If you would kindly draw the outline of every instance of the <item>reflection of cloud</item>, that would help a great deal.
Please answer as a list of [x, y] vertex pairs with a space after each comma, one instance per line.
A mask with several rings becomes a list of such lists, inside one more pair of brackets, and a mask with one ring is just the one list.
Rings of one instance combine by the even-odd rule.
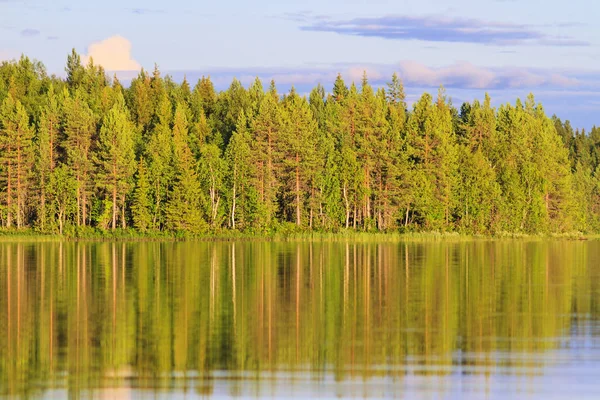
[[[433, 42], [446, 42], [503, 45], [532, 44], [551, 46], [589, 46], [587, 42], [564, 36], [556, 37], [534, 29], [530, 26], [508, 23], [489, 22], [474, 19], [456, 18], [448, 18], [429, 16], [400, 16], [386, 16], [370, 18], [358, 18], [346, 20], [337, 20], [307, 17], [306, 24], [300, 27], [306, 31], [332, 32], [344, 35], [371, 37], [400, 40], [419, 40]], [[304, 22], [297, 17], [297, 21]]]
[[126, 71], [139, 70], [141, 67], [139, 63], [132, 58], [131, 53], [132, 46], [130, 41], [123, 37], [117, 35], [99, 42], [94, 43], [89, 46], [87, 55], [82, 56], [82, 62], [86, 65], [91, 57], [95, 64], [103, 66], [107, 71]]
[[34, 37], [39, 36], [41, 32], [39, 30], [35, 29], [28, 28], [21, 31], [21, 36], [26, 37]]

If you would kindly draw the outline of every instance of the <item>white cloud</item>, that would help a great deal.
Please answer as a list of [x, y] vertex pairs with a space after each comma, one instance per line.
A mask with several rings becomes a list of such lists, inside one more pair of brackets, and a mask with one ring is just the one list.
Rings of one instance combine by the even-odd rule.
[[450, 85], [455, 84], [469, 88], [486, 88], [492, 86], [496, 79], [496, 74], [490, 70], [473, 65], [469, 63], [458, 63], [448, 66], [440, 68], [432, 68], [420, 63], [413, 61], [402, 61], [399, 65], [402, 78], [408, 83], [421, 85], [434, 86], [442, 84]]
[[363, 78], [365, 71], [369, 80], [370, 81], [375, 81], [380, 80], [385, 78], [380, 71], [372, 66], [360, 67], [362, 66], [356, 66], [348, 69], [347, 75], [352, 81], [357, 82], [361, 82]]
[[88, 54], [82, 56], [82, 62], [86, 65], [91, 57], [96, 65], [101, 65], [106, 71], [136, 71], [141, 69], [140, 64], [132, 58], [131, 51], [132, 47], [131, 42], [122, 36], [116, 35], [102, 41], [93, 43], [88, 48]]

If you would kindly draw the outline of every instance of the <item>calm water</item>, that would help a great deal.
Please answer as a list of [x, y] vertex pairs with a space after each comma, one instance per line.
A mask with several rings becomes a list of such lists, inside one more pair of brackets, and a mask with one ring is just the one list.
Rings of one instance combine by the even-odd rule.
[[600, 398], [600, 241], [476, 241], [461, 243], [203, 243], [0, 243], [0, 396], [38, 398], [91, 398], [311, 397], [328, 398], [348, 397], [457, 398]]

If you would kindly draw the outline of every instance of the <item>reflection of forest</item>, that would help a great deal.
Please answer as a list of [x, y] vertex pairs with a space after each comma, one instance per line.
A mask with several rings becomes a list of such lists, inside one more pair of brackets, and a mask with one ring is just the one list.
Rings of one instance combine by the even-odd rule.
[[211, 392], [216, 372], [232, 379], [232, 391], [240, 376], [259, 381], [263, 373], [279, 372], [309, 376], [318, 380], [330, 375], [338, 381], [382, 377], [401, 379], [406, 374], [442, 376], [459, 369], [470, 374], [539, 374], [552, 357], [543, 357], [544, 351], [559, 348], [567, 336], [584, 331], [598, 317], [598, 290], [600, 270], [600, 243], [527, 241], [476, 241], [463, 243], [407, 243], [403, 244], [335, 243], [2, 243], [0, 249], [0, 394], [34, 394], [36, 390], [61, 387], [78, 394], [78, 390], [125, 386], [134, 379], [137, 387], [158, 389], [193, 383], [196, 390]]

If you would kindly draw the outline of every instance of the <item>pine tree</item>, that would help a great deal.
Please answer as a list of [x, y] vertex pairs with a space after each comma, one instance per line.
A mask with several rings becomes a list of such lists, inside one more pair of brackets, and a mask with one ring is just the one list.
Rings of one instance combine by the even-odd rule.
[[283, 124], [281, 112], [277, 103], [273, 96], [265, 96], [261, 104], [258, 116], [251, 122], [251, 129], [253, 136], [253, 141], [252, 152], [254, 156], [253, 161], [257, 167], [256, 172], [257, 176], [256, 183], [262, 210], [264, 210], [264, 214], [261, 219], [264, 227], [268, 226], [275, 217], [276, 209], [276, 197], [278, 189], [277, 174], [277, 169], [279, 161], [278, 143], [280, 139]]
[[119, 212], [118, 204], [120, 203], [121, 227], [126, 228], [126, 196], [131, 187], [133, 174], [135, 170], [134, 137], [134, 127], [130, 120], [123, 95], [119, 94], [113, 107], [104, 118], [98, 139], [97, 159], [101, 184], [111, 197], [112, 205], [112, 230], [116, 229]]
[[39, 206], [37, 211], [38, 217], [38, 223], [41, 230], [45, 231], [47, 227], [48, 210], [46, 205], [47, 201], [48, 179], [56, 167], [58, 156], [58, 149], [60, 129], [61, 111], [59, 107], [59, 100], [55, 93], [53, 85], [50, 85], [47, 96], [47, 104], [45, 105], [40, 119], [37, 138], [36, 159], [36, 171], [38, 178]]
[[[304, 203], [315, 195], [309, 186], [314, 176], [317, 163], [316, 157], [317, 131], [317, 124], [312, 114], [309, 103], [292, 89], [290, 93], [286, 98], [284, 104], [285, 115], [282, 139], [282, 149], [285, 153], [283, 159], [283, 171], [288, 197], [293, 200], [288, 203], [294, 204], [295, 223], [298, 227], [303, 226], [303, 216]], [[313, 207], [309, 207], [310, 215], [314, 212]]]
[[2, 180], [5, 185], [5, 194], [6, 226], [10, 228], [15, 220], [17, 228], [22, 228], [26, 223], [26, 203], [30, 187], [30, 174], [33, 158], [33, 130], [29, 124], [29, 118], [23, 106], [19, 100], [14, 100], [10, 93], [2, 104], [0, 111], [0, 141], [2, 173]]
[[226, 227], [257, 232], [279, 229], [279, 222], [291, 222], [308, 229], [453, 230], [470, 233], [597, 231], [600, 227], [600, 128], [574, 129], [568, 121], [548, 117], [532, 95], [524, 101], [493, 108], [490, 97], [463, 104], [459, 112], [441, 89], [436, 99], [425, 93], [408, 112], [402, 80], [395, 73], [385, 88], [373, 89], [365, 75], [361, 86], [347, 86], [338, 74], [330, 96], [320, 84], [311, 91], [308, 101], [293, 90], [281, 98], [273, 80], [265, 93], [258, 77], [247, 89], [236, 79], [226, 91], [217, 93], [210, 78], [201, 78], [192, 91], [186, 79], [179, 83], [168, 76], [162, 78], [158, 66], [149, 74], [142, 70], [127, 88], [91, 60], [84, 66], [75, 50], [68, 56], [65, 79], [47, 75], [44, 65], [25, 57], [0, 64], [0, 217], [5, 226], [35, 226], [42, 231], [75, 234], [77, 225], [106, 229], [125, 225], [130, 217], [139, 232], [150, 229], [195, 232]]
[[90, 193], [92, 164], [91, 157], [92, 136], [95, 132], [96, 119], [88, 105], [84, 100], [80, 90], [76, 90], [75, 94], [71, 97], [68, 93], [64, 93], [65, 102], [64, 107], [64, 119], [63, 124], [65, 137], [63, 144], [66, 154], [67, 164], [72, 170], [75, 176], [77, 183], [77, 208], [76, 221], [78, 226], [82, 225], [86, 226], [88, 219], [88, 198]]

